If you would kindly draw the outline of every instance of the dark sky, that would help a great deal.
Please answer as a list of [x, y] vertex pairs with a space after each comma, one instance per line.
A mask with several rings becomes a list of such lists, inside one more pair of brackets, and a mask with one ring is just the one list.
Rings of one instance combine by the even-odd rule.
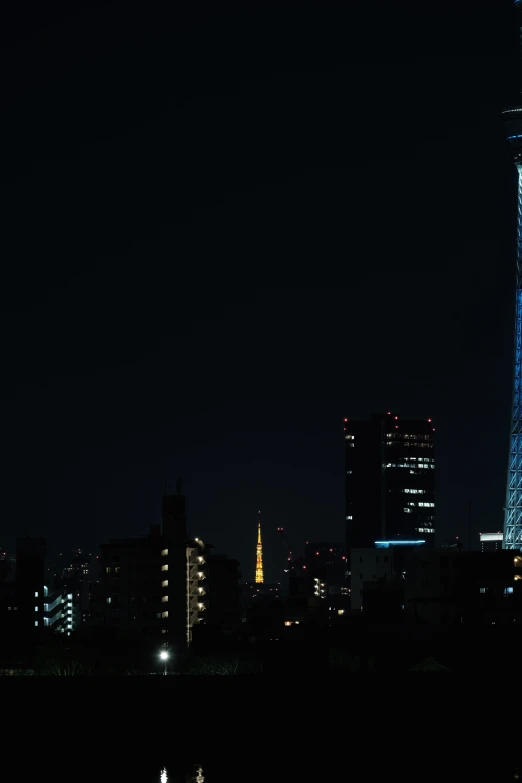
[[305, 539], [342, 540], [344, 511], [342, 420], [392, 408], [405, 417], [432, 416], [437, 429], [439, 534], [467, 536], [470, 498], [474, 533], [501, 529], [510, 417], [516, 199], [516, 174], [503, 138], [500, 110], [518, 98], [518, 32], [511, 0], [444, 4], [364, 2], [190, 4], [191, 13], [115, 4], [17, 11], [1, 23], [2, 93], [1, 243], [2, 247], [2, 440], [0, 541], [11, 548], [16, 534], [47, 534], [52, 549], [94, 548], [109, 536], [140, 535], [159, 519], [162, 492], [182, 476], [192, 532], [241, 561], [244, 577], [253, 578], [257, 508], [263, 509], [267, 579], [280, 580], [284, 551], [274, 529], [283, 524], [296, 549]]

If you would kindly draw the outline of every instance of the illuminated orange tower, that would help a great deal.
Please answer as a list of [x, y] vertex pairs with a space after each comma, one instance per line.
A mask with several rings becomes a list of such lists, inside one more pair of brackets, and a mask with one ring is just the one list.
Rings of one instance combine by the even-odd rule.
[[264, 583], [263, 564], [263, 557], [262, 544], [261, 531], [260, 512], [259, 510], [258, 527], [258, 535], [256, 549], [256, 562], [255, 583]]

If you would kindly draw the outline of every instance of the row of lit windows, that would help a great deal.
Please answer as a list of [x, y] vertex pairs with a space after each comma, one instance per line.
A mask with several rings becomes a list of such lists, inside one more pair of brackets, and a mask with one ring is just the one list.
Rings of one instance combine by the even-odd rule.
[[425, 502], [409, 501], [407, 506], [422, 507], [434, 507], [436, 503], [432, 502]]
[[427, 490], [421, 489], [406, 488], [401, 491], [405, 493], [416, 494], [425, 494]]
[[415, 440], [428, 441], [432, 440], [432, 436], [428, 434], [409, 434], [403, 433], [394, 432], [390, 433], [387, 433], [386, 436], [389, 439], [394, 439]]
[[345, 437], [346, 440], [354, 440], [354, 435], [350, 434], [347, 434]]
[[416, 532], [423, 533], [433, 534], [435, 533], [435, 529], [431, 527], [430, 528], [426, 527], [418, 527], [420, 528], [415, 528]]

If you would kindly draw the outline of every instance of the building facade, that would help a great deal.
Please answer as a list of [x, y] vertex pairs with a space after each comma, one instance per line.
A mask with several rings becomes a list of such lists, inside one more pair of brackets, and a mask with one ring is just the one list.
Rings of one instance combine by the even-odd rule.
[[188, 540], [184, 495], [164, 496], [162, 504], [162, 523], [151, 527], [148, 537], [112, 540], [101, 546], [97, 559], [97, 577], [92, 585], [89, 623], [93, 626], [110, 629], [136, 637], [149, 637], [159, 642], [180, 647], [191, 644], [193, 625], [202, 621], [207, 605], [205, 581], [206, 548], [200, 539]]
[[427, 546], [435, 546], [435, 461], [434, 442], [435, 430], [431, 420], [406, 420], [390, 412], [362, 421], [344, 419], [345, 452], [346, 547], [348, 557], [351, 549], [373, 547], [376, 541], [399, 540], [424, 540]]

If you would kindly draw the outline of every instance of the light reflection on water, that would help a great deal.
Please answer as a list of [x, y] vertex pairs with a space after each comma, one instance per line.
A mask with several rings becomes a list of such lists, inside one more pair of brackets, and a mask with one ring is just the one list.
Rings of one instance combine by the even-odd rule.
[[[188, 773], [184, 776], [183, 783], [205, 783], [205, 778], [203, 768], [199, 765], [195, 765], [192, 772]], [[165, 766], [160, 773], [160, 783], [173, 783], [173, 778], [169, 778], [169, 774], [167, 769]], [[178, 780], [182, 779], [176, 778]]]

